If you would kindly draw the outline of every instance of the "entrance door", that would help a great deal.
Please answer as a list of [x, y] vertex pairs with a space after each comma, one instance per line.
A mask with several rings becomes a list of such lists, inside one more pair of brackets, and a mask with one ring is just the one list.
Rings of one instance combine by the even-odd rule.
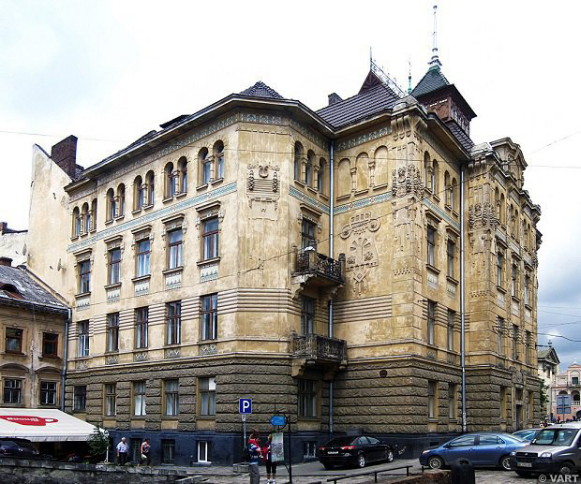
[[522, 405], [516, 405], [515, 408], [516, 409], [515, 416], [515, 430], [519, 430], [523, 428], [522, 425]]

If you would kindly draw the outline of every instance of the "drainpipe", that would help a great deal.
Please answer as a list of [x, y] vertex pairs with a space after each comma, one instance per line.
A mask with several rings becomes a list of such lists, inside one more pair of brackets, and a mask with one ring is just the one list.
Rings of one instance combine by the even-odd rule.
[[66, 372], [68, 356], [68, 338], [70, 325], [72, 317], [72, 312], [70, 308], [68, 310], [67, 319], [65, 323], [65, 329], [63, 347], [63, 363], [61, 373], [61, 411], [65, 412], [65, 388]]
[[[331, 140], [330, 145], [329, 181], [330, 189], [330, 211], [329, 234], [329, 257], [334, 258], [334, 140]], [[334, 407], [333, 403], [334, 397], [334, 382], [332, 379], [329, 384], [329, 433], [332, 437], [334, 430]], [[328, 317], [329, 323], [328, 334], [331, 339], [333, 336], [333, 298], [330, 299], [328, 306]]]
[[464, 164], [461, 164], [460, 169], [460, 302], [461, 324], [461, 339], [460, 343], [461, 355], [461, 406], [462, 432], [467, 432], [466, 395], [466, 365], [465, 361], [466, 345], [466, 333], [465, 326], [466, 322], [465, 311], [465, 232], [464, 222], [465, 216], [464, 173]]

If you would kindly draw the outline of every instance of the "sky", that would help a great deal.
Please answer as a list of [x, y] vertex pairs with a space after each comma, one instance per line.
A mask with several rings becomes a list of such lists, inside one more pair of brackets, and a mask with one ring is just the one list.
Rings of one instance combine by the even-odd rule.
[[[36, 143], [49, 152], [52, 145], [71, 134], [79, 137], [77, 162], [87, 168], [172, 118], [195, 111], [261, 80], [287, 98], [298, 99], [315, 111], [327, 104], [327, 96], [334, 91], [344, 98], [357, 94], [369, 70], [370, 48], [375, 62], [405, 89], [410, 70], [414, 86], [426, 72], [433, 44], [433, 0], [294, 1], [290, 2], [221, 0], [212, 2], [132, 0], [0, 0], [0, 220], [19, 230], [28, 226], [32, 146]], [[538, 228], [544, 234], [539, 256], [538, 344], [546, 346], [550, 339], [561, 360], [561, 371], [574, 361], [581, 362], [581, 253], [576, 244], [581, 237], [581, 218], [573, 202], [581, 176], [578, 145], [581, 141], [581, 95], [575, 93], [581, 68], [579, 64], [581, 1], [563, 0], [550, 4], [540, 0], [438, 0], [437, 45], [443, 73], [460, 91], [478, 115], [471, 123], [471, 136], [476, 143], [508, 137], [521, 146], [528, 165], [524, 187], [543, 212]]]

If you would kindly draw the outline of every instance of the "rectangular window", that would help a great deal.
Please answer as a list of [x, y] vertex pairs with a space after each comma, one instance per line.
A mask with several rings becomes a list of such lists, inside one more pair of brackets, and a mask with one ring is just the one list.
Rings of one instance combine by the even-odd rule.
[[513, 263], [511, 267], [511, 296], [513, 297], [517, 297], [518, 295], [518, 269], [517, 265]]
[[436, 241], [436, 231], [433, 227], [429, 226], [427, 228], [427, 264], [434, 267], [436, 266], [436, 245], [435, 247]]
[[166, 439], [162, 439], [161, 444], [162, 442], [162, 457], [161, 459], [163, 464], [173, 464], [175, 461], [175, 440]]
[[164, 381], [165, 405], [165, 416], [177, 416], [179, 413], [179, 381], [175, 379]]
[[107, 315], [107, 352], [117, 352], [119, 349], [119, 313], [113, 313]]
[[8, 404], [18, 404], [22, 403], [22, 380], [18, 379], [7, 379], [9, 378], [3, 380], [4, 385], [3, 392], [3, 403]]
[[176, 345], [181, 343], [181, 302], [166, 303], [166, 345]]
[[572, 385], [579, 385], [579, 377], [577, 376], [572, 376]]
[[455, 419], [457, 415], [457, 388], [455, 384], [450, 383], [448, 386], [448, 417], [451, 419]]
[[150, 275], [150, 257], [151, 243], [150, 239], [145, 239], [137, 242], [136, 259], [136, 277], [141, 277], [145, 276]]
[[23, 334], [23, 330], [15, 328], [6, 328], [5, 349], [6, 353], [22, 353]]
[[314, 458], [318, 455], [316, 454], [317, 446], [317, 442], [315, 441], [305, 441], [303, 447], [304, 451], [303, 452], [303, 457], [306, 458]]
[[84, 357], [89, 356], [89, 321], [83, 321], [77, 323], [77, 333], [78, 337], [77, 346], [77, 357]]
[[58, 357], [58, 334], [52, 333], [43, 333], [42, 348], [42, 357]]
[[202, 340], [212, 340], [217, 339], [217, 325], [218, 321], [217, 302], [217, 294], [202, 296], [200, 301], [201, 305], [201, 322], [202, 326], [201, 331]]
[[203, 260], [218, 258], [219, 254], [219, 222], [217, 217], [207, 219], [203, 223], [203, 245], [202, 250]]
[[314, 334], [315, 310], [315, 299], [306, 296], [302, 296], [301, 299], [302, 304], [301, 313], [301, 334], [303, 335]]
[[497, 321], [497, 351], [499, 355], [504, 355], [504, 336], [505, 324], [504, 319], [499, 317]]
[[137, 308], [135, 311], [135, 348], [139, 349], [148, 348], [148, 306], [143, 308]]
[[215, 416], [215, 401], [216, 385], [214, 376], [209, 378], [200, 378], [199, 381], [200, 413], [201, 416]]
[[455, 278], [455, 263], [454, 265], [455, 259], [456, 245], [454, 241], [449, 239], [447, 242], [447, 276], [451, 278]]
[[303, 218], [301, 225], [301, 248], [304, 249], [308, 247], [316, 248], [317, 246], [315, 234], [316, 232], [316, 225], [313, 221]]
[[512, 353], [512, 359], [514, 360], [518, 360], [520, 355], [519, 354], [518, 348], [519, 328], [517, 325], [513, 325], [512, 330], [512, 338], [513, 342]]
[[211, 451], [211, 443], [207, 441], [197, 441], [197, 461], [206, 463], [210, 462], [211, 456], [210, 457]]
[[303, 379], [298, 379], [298, 416], [308, 418], [317, 417], [318, 413], [317, 384], [317, 382], [313, 380]]
[[84, 412], [86, 409], [86, 403], [87, 389], [86, 385], [80, 385], [74, 386], [73, 395], [73, 411], [80, 412]]
[[104, 384], [104, 414], [107, 416], [116, 416], [116, 386], [115, 382], [110, 384]]
[[501, 419], [506, 419], [507, 417], [507, 388], [501, 386], [500, 391], [500, 415]]
[[146, 416], [146, 381], [139, 381], [133, 383], [133, 399], [134, 407], [133, 416]]
[[168, 269], [174, 269], [183, 266], [182, 260], [183, 232], [181, 228], [175, 230], [169, 231], [167, 235], [168, 245]]
[[120, 282], [121, 254], [121, 248], [115, 248], [108, 251], [108, 284], [117, 284]]
[[431, 345], [435, 345], [435, 336], [436, 314], [436, 303], [432, 301], [428, 301], [427, 306], [427, 343]]
[[531, 352], [532, 338], [531, 333], [530, 331], [526, 331], [525, 336], [525, 361], [528, 365], [531, 361]]
[[141, 462], [141, 449], [142, 439], [138, 438], [131, 438], [129, 444], [129, 452], [130, 458], [132, 462], [137, 463]]
[[432, 419], [437, 418], [437, 386], [436, 382], [432, 381], [428, 381], [428, 417]]
[[530, 285], [531, 283], [531, 279], [529, 275], [525, 275], [524, 294], [524, 303], [529, 306], [531, 302], [530, 297], [531, 293], [531, 289]]
[[40, 381], [40, 393], [39, 397], [40, 405], [51, 406], [55, 406], [57, 403], [56, 395], [57, 397], [57, 383], [49, 381]]
[[501, 288], [503, 287], [503, 283], [504, 263], [504, 257], [502, 253], [498, 251], [497, 256], [497, 286]]
[[81, 294], [90, 292], [91, 266], [90, 260], [85, 260], [80, 262], [79, 263], [79, 293]]
[[450, 351], [454, 351], [455, 347], [454, 342], [454, 332], [455, 326], [456, 312], [448, 309], [447, 322], [447, 349]]

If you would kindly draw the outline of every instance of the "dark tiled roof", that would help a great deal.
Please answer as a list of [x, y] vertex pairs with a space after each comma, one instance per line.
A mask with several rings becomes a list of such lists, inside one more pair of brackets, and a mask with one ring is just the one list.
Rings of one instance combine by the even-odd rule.
[[33, 280], [32, 276], [24, 268], [4, 266], [0, 265], [0, 305], [7, 302], [13, 302], [22, 305], [30, 304], [36, 306], [43, 306], [52, 311], [56, 310], [65, 313], [68, 307], [62, 303], [55, 297]]
[[438, 66], [429, 69], [424, 76], [418, 83], [411, 93], [412, 96], [417, 97], [437, 90], [445, 86], [450, 85], [449, 81], [445, 77]]
[[263, 81], [258, 81], [257, 83], [245, 90], [239, 93], [239, 94], [247, 96], [256, 97], [268, 98], [281, 99], [285, 99], [281, 95], [267, 85], [262, 82]]
[[453, 120], [448, 120], [445, 124], [450, 130], [454, 136], [463, 147], [467, 151], [471, 151], [470, 150], [475, 144], [471, 139], [457, 123]]
[[356, 95], [318, 110], [317, 114], [334, 127], [338, 128], [372, 116], [388, 110], [391, 110], [399, 98], [390, 88], [382, 84], [363, 91]]

